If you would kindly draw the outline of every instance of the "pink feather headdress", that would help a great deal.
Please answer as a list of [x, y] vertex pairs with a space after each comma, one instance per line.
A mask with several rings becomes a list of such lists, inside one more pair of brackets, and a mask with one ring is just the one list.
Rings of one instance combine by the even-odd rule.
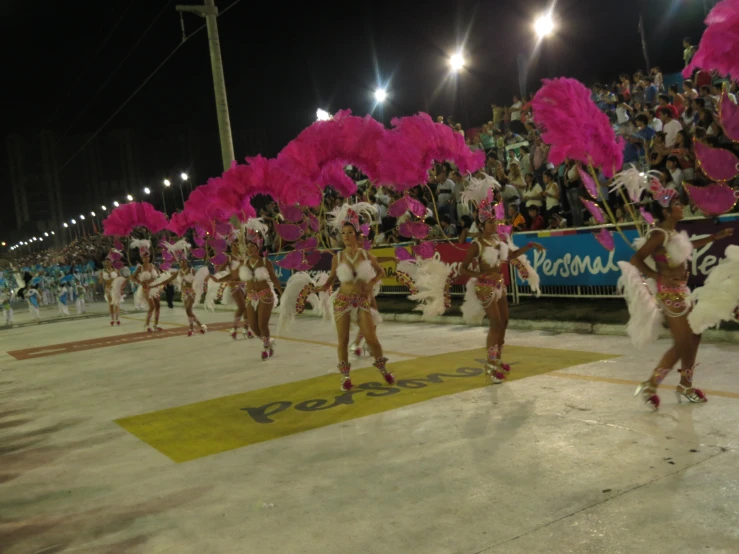
[[612, 177], [623, 165], [623, 142], [621, 138], [617, 138], [608, 118], [592, 101], [590, 91], [579, 81], [569, 78], [557, 78], [552, 80], [544, 79], [544, 85], [537, 93], [532, 103], [534, 121], [543, 128], [542, 139], [551, 146], [548, 158], [550, 162], [556, 165], [563, 163], [566, 158], [572, 159], [601, 168], [606, 177]]
[[705, 21], [707, 27], [700, 41], [698, 49], [691, 62], [683, 71], [683, 76], [688, 79], [696, 68], [700, 68], [710, 71], [715, 70], [723, 76], [730, 76], [735, 79], [739, 76], [739, 57], [737, 53], [739, 49], [739, 0], [723, 0], [714, 6]]
[[487, 220], [493, 218], [500, 221], [505, 220], [505, 210], [502, 202], [495, 204], [493, 191], [501, 189], [498, 181], [492, 177], [486, 175], [481, 179], [471, 178], [469, 184], [461, 194], [461, 202], [467, 204], [473, 209], [477, 209], [478, 218], [482, 224]]
[[138, 249], [141, 256], [146, 255], [151, 255], [151, 241], [144, 239], [135, 239], [130, 242], [130, 248]]
[[362, 225], [361, 218], [364, 215], [370, 222], [377, 213], [377, 208], [369, 203], [363, 202], [351, 205], [348, 203], [336, 208], [327, 214], [327, 220], [333, 229], [339, 232], [344, 225], [351, 225], [360, 234], [366, 236], [369, 230], [368, 226]]
[[264, 243], [264, 238], [266, 235], [268, 228], [267, 226], [261, 218], [250, 218], [244, 226], [246, 241], [253, 243], [261, 249]]
[[176, 261], [180, 261], [188, 259], [188, 254], [191, 247], [189, 243], [185, 239], [181, 239], [174, 243], [164, 243], [164, 245], [167, 250], [172, 256]]
[[136, 227], [144, 227], [154, 234], [166, 229], [168, 225], [167, 216], [163, 213], [158, 211], [150, 204], [146, 202], [129, 202], [131, 203], [121, 205], [113, 210], [110, 214], [103, 222], [104, 234], [110, 236], [128, 236]]
[[677, 191], [673, 189], [664, 188], [658, 180], [653, 179], [648, 188], [654, 200], [658, 202], [663, 208], [668, 208], [670, 204], [677, 194]]

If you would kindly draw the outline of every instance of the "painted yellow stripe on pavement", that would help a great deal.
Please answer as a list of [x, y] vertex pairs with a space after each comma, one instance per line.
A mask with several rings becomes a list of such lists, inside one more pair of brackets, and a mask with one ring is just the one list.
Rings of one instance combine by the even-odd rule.
[[[339, 375], [327, 375], [168, 409], [116, 420], [117, 424], [176, 462], [183, 462], [282, 437], [410, 405], [439, 397], [488, 386], [483, 371], [486, 353], [484, 348], [416, 358], [395, 363], [390, 368], [398, 380], [394, 386], [387, 386], [373, 367], [351, 372], [355, 389], [346, 393], [339, 391]], [[591, 362], [618, 357], [610, 354], [529, 347], [508, 346], [505, 353], [513, 368], [509, 380], [521, 379]]]
[[[619, 379], [596, 376], [565, 373], [558, 372], [554, 373], [551, 373], [552, 376], [570, 379], [590, 381], [624, 385], [637, 386], [642, 382], [640, 381]], [[716, 396], [739, 399], [739, 393], [727, 391], [710, 390], [701, 388], [706, 395], [711, 396]], [[665, 390], [664, 385], [661, 390]]]

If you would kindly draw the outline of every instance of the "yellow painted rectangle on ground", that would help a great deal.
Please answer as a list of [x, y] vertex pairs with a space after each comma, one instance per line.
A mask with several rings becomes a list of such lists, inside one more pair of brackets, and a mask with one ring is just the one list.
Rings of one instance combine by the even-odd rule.
[[[368, 368], [352, 371], [352, 378], [355, 388], [350, 392], [339, 391], [339, 374], [327, 375], [169, 409], [116, 420], [118, 425], [178, 463], [333, 424], [386, 411], [443, 396], [482, 387], [488, 384], [483, 372], [485, 349], [475, 349], [412, 359], [388, 365], [398, 381], [394, 386], [386, 385], [375, 368]], [[540, 348], [507, 346], [504, 354], [512, 369], [509, 380], [519, 379], [618, 356], [609, 354]]]

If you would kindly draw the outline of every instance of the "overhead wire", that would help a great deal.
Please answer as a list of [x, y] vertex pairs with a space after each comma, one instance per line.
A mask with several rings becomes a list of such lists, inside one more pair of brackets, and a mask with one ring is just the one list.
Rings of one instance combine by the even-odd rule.
[[67, 136], [69, 132], [74, 126], [79, 119], [87, 110], [102, 91], [111, 81], [118, 71], [130, 57], [152, 28], [174, 1], [175, 0], [169, 0], [162, 9], [155, 17], [136, 42], [129, 50], [126, 55], [113, 70], [108, 77], [93, 95], [83, 109], [76, 115], [63, 134], [58, 140], [60, 141]]
[[[183, 46], [194, 36], [206, 27], [206, 24], [202, 24], [184, 38], [144, 80], [112, 114], [63, 164], [56, 170], [60, 172], [72, 162], [102, 131], [128, 104], [175, 54]], [[242, 0], [234, 0], [230, 5], [223, 10], [219, 12], [218, 17], [223, 15], [236, 5]]]
[[69, 96], [74, 84], [79, 83], [80, 79], [86, 72], [92, 63], [100, 53], [108, 42], [110, 40], [125, 16], [133, 5], [138, 0], [131, 0], [130, 2], [120, 15], [101, 43], [80, 71], [76, 75], [74, 79], [72, 79], [63, 96], [54, 109], [49, 119], [49, 121], [53, 120]]

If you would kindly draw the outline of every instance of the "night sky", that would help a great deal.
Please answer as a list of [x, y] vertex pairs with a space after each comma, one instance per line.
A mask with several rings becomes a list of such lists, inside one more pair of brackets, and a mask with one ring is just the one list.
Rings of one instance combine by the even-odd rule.
[[[288, 3], [218, 0], [220, 10], [236, 4], [218, 20], [233, 128], [263, 128], [269, 131], [269, 155], [275, 155], [283, 145], [314, 120], [317, 107], [332, 111], [347, 108], [362, 116], [374, 108], [373, 90], [380, 84], [387, 86], [390, 97], [382, 112], [373, 112], [387, 124], [392, 117], [426, 110], [433, 115], [452, 115], [468, 127], [490, 119], [490, 102], [507, 103], [518, 88], [517, 56], [533, 49], [532, 20], [550, 4], [541, 0], [308, 2]], [[173, 0], [117, 0], [69, 2], [5, 0], [0, 5], [3, 45], [2, 132], [34, 133], [49, 128], [62, 140], [66, 134], [96, 131], [181, 41], [180, 19]], [[556, 4], [557, 35], [545, 43], [529, 74], [529, 88], [541, 77], [566, 75], [588, 82], [614, 80], [621, 71], [631, 73], [645, 66], [638, 31], [638, 5], [643, 4], [651, 63], [670, 73], [682, 68], [682, 37], [690, 34], [697, 43], [703, 28], [703, 0], [559, 0]], [[154, 134], [183, 122], [206, 133], [217, 131], [206, 32], [202, 30], [179, 50], [105, 128], [127, 127]], [[469, 66], [457, 80], [448, 78], [448, 57], [462, 43]], [[2, 173], [1, 231], [14, 228], [9, 186]], [[193, 14], [183, 14], [188, 34], [205, 22]], [[257, 152], [235, 152], [238, 159]]]

